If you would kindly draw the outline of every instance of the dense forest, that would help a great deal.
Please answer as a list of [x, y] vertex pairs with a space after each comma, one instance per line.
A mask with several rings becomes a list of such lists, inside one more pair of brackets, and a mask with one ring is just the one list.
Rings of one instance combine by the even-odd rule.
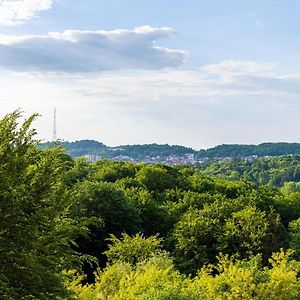
[[251, 145], [227, 144], [221, 145], [205, 150], [200, 150], [198, 154], [201, 157], [206, 157], [211, 158], [222, 157], [241, 158], [251, 156], [256, 156], [260, 157], [269, 156], [276, 156], [290, 154], [300, 154], [300, 143], [264, 143], [257, 145]]
[[[265, 143], [258, 145], [220, 145], [210, 149], [197, 151], [183, 146], [165, 144], [165, 145], [152, 144], [138, 145], [128, 145], [113, 147], [109, 147], [99, 142], [92, 140], [80, 140], [82, 141], [70, 142], [61, 142], [61, 146], [65, 148], [68, 154], [74, 158], [86, 155], [95, 155], [107, 158], [112, 158], [121, 155], [127, 156], [134, 159], [142, 159], [148, 156], [155, 156], [166, 157], [171, 155], [175, 155], [179, 156], [187, 154], [193, 154], [198, 158], [206, 158], [211, 160], [228, 157], [233, 158], [243, 158], [251, 156], [256, 156], [260, 157], [269, 156], [275, 156], [291, 154], [300, 154], [300, 143]], [[43, 149], [53, 146], [51, 142], [41, 143], [40, 146]]]
[[[81, 300], [100, 299], [168, 299], [172, 300], [205, 299], [209, 300], [222, 299], [292, 300], [300, 298], [300, 194], [298, 190], [296, 168], [299, 157], [284, 157], [273, 163], [268, 160], [258, 163], [255, 167], [258, 173], [268, 170], [271, 175], [282, 169], [292, 169], [293, 176], [277, 184], [270, 179], [265, 181], [256, 181], [254, 174], [254, 165], [236, 161], [236, 167], [229, 165], [210, 165], [205, 171], [185, 166], [170, 167], [162, 164], [150, 165], [102, 160], [92, 164], [82, 158], [74, 159], [60, 147], [41, 149], [31, 126], [34, 116], [19, 124], [20, 114], [17, 110], [0, 120], [0, 288], [1, 299], [77, 299]], [[282, 189], [284, 182], [288, 182], [294, 187]], [[221, 178], [223, 167], [225, 178]]]
[[290, 182], [300, 182], [300, 155], [286, 155], [284, 156], [262, 158], [251, 161], [240, 159], [235, 159], [224, 162], [212, 162], [208, 164], [200, 166], [198, 167], [206, 174], [232, 180], [242, 179], [254, 182], [259, 185], [270, 185], [278, 187], [296, 186], [297, 185]]

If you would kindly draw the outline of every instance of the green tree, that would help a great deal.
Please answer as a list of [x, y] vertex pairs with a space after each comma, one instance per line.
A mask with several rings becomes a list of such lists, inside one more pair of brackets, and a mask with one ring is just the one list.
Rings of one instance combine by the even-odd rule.
[[124, 233], [122, 235], [122, 239], [118, 239], [115, 235], [111, 235], [109, 239], [110, 243], [109, 248], [105, 253], [110, 263], [114, 263], [118, 261], [124, 262], [129, 264], [134, 265], [142, 261], [150, 258], [162, 252], [162, 240], [156, 236], [151, 236], [147, 238], [140, 234], [136, 234], [136, 235], [132, 237]]
[[144, 185], [148, 190], [156, 192], [161, 192], [166, 189], [170, 189], [175, 187], [178, 182], [175, 176], [173, 176], [174, 174], [170, 174], [170, 169], [174, 173], [175, 169], [170, 168], [166, 166], [158, 165], [154, 166], [145, 166], [138, 171], [136, 175], [136, 179]]
[[290, 221], [289, 228], [289, 245], [295, 252], [294, 254], [297, 259], [299, 259], [300, 257], [300, 218], [298, 218], [298, 219], [291, 222]]
[[266, 216], [265, 212], [260, 212], [257, 208], [252, 206], [249, 206], [237, 212], [233, 212], [232, 216], [226, 220], [223, 229], [223, 233], [219, 237], [220, 246], [220, 250], [226, 253], [239, 253], [244, 257], [248, 255], [260, 253], [262, 252], [267, 235], [267, 230], [269, 225]]
[[36, 116], [32, 116], [19, 126], [18, 121], [21, 115], [19, 110], [5, 116], [0, 122], [0, 263], [0, 287], [3, 299], [53, 299], [57, 297], [67, 295], [63, 283], [62, 271], [72, 266], [75, 261], [79, 261], [78, 255], [74, 250], [74, 240], [78, 233], [87, 233], [83, 227], [75, 220], [69, 217], [69, 209], [71, 205], [65, 180], [66, 171], [70, 168], [70, 161], [60, 148], [54, 148], [43, 151], [37, 147], [38, 141], [34, 140], [35, 130], [31, 129], [31, 125]]
[[139, 234], [132, 237], [124, 234], [121, 240], [114, 237], [111, 238], [112, 243], [106, 253], [109, 257], [110, 263], [106, 268], [98, 270], [95, 283], [84, 286], [80, 285], [81, 277], [76, 278], [68, 284], [69, 288], [74, 292], [80, 300], [99, 299], [112, 299], [125, 300], [129, 299], [148, 300], [156, 299], [159, 300], [188, 300], [195, 299], [192, 295], [185, 291], [185, 277], [181, 275], [175, 270], [172, 260], [166, 252], [161, 249], [161, 240], [154, 236], [146, 238]]
[[262, 266], [262, 261], [259, 255], [247, 260], [238, 260], [225, 255], [218, 258], [219, 262], [215, 265], [206, 266], [199, 271], [197, 275], [188, 286], [187, 289], [193, 295], [199, 297], [196, 299], [211, 300], [219, 299], [222, 300], [271, 300], [275, 299], [282, 300], [295, 300], [300, 298], [298, 277], [299, 267], [299, 263], [290, 259], [291, 252], [281, 251], [273, 254], [269, 261], [270, 267], [268, 268]]

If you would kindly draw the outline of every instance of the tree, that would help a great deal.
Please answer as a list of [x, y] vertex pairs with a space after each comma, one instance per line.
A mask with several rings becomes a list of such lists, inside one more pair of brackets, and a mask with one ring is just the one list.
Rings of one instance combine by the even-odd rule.
[[168, 170], [169, 172], [171, 169], [174, 173], [175, 170], [166, 166], [157, 165], [155, 166], [145, 166], [138, 171], [136, 175], [136, 179], [144, 185], [148, 190], [157, 192], [161, 192], [166, 189], [170, 189], [176, 187], [177, 181], [173, 174], [169, 174]]
[[300, 257], [300, 218], [298, 218], [298, 219], [291, 222], [290, 221], [289, 228], [289, 245], [295, 252], [294, 254], [297, 259], [299, 259]]
[[297, 276], [299, 269], [299, 263], [290, 259], [291, 251], [273, 253], [269, 261], [271, 267], [267, 268], [262, 266], [262, 261], [259, 255], [247, 260], [238, 260], [227, 255], [218, 257], [219, 262], [215, 265], [206, 266], [199, 271], [197, 275], [188, 286], [188, 291], [199, 298], [196, 299], [211, 300], [217, 299], [224, 300], [238, 300], [242, 299], [249, 300], [271, 300], [275, 299], [286, 300], [294, 300], [299, 299], [299, 281]]
[[249, 257], [252, 253], [256, 254], [263, 250], [267, 236], [268, 222], [265, 212], [261, 212], [253, 206], [249, 206], [245, 207], [246, 204], [250, 205], [250, 199], [241, 197], [236, 199], [231, 200], [221, 197], [214, 202], [204, 205], [203, 209], [191, 209], [182, 215], [178, 223], [175, 225], [171, 235], [171, 239], [174, 245], [175, 262], [180, 269], [186, 273], [194, 273], [205, 264], [215, 262], [215, 259], [219, 252], [230, 254], [236, 253], [243, 257]]
[[161, 249], [161, 240], [154, 236], [146, 238], [139, 234], [132, 237], [124, 234], [122, 240], [112, 236], [112, 243], [106, 253], [108, 255], [110, 263], [105, 269], [98, 269], [95, 283], [85, 286], [80, 285], [81, 277], [78, 277], [67, 285], [74, 292], [80, 300], [99, 299], [114, 299], [125, 300], [129, 299], [146, 300], [150, 300], [154, 299], [161, 300], [167, 299], [172, 300], [189, 300], [198, 299], [185, 291], [185, 277], [181, 275], [175, 269], [173, 265], [172, 260], [166, 252]]
[[31, 125], [36, 115], [32, 116], [19, 125], [18, 121], [21, 116], [19, 110], [5, 116], [0, 122], [0, 262], [0, 291], [4, 299], [53, 299], [57, 297], [66, 295], [61, 272], [66, 268], [74, 266], [74, 262], [79, 262], [79, 255], [74, 250], [74, 240], [78, 232], [87, 233], [75, 220], [69, 217], [69, 208], [70, 204], [65, 179], [66, 172], [69, 167], [69, 160], [60, 148], [54, 148], [43, 151], [37, 147], [38, 141], [34, 140], [35, 130], [31, 129]]
[[89, 282], [94, 280], [93, 273], [98, 265], [105, 266], [106, 262], [106, 256], [102, 253], [107, 250], [107, 238], [112, 234], [119, 236], [124, 232], [133, 234], [139, 231], [139, 212], [135, 206], [128, 201], [122, 190], [118, 189], [114, 183], [100, 182], [96, 182], [85, 180], [74, 185], [72, 189], [73, 215], [74, 219], [83, 219], [88, 224], [89, 232], [89, 237], [84, 236], [79, 237], [76, 241], [81, 252], [90, 256], [96, 257], [98, 260], [97, 264], [86, 263], [83, 270], [88, 274], [87, 278]]
[[109, 239], [110, 243], [109, 248], [105, 253], [110, 263], [114, 263], [118, 261], [124, 262], [129, 264], [134, 265], [161, 253], [162, 253], [162, 239], [158, 238], [158, 236], [151, 236], [147, 238], [140, 234], [136, 234], [136, 235], [132, 237], [124, 233], [122, 235], [122, 239], [118, 239], [115, 235], [111, 235]]
[[218, 238], [221, 245], [220, 250], [226, 253], [238, 253], [244, 257], [248, 255], [253, 254], [261, 253], [267, 236], [267, 230], [269, 225], [266, 216], [265, 212], [259, 211], [256, 207], [252, 206], [248, 206], [242, 210], [233, 213], [231, 217], [227, 219], [224, 225], [224, 230], [222, 234]]

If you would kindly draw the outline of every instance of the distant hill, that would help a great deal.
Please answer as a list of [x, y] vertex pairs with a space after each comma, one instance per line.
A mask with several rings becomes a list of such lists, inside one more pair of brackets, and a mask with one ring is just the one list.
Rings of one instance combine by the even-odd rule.
[[[162, 144], [126, 145], [114, 147], [110, 147], [103, 144], [103, 143], [92, 140], [79, 140], [81, 141], [69, 142], [62, 142], [61, 144], [72, 157], [78, 157], [88, 155], [93, 155], [105, 158], [127, 157], [136, 160], [142, 160], [147, 157], [159, 157], [163, 159], [172, 156], [182, 156], [192, 154], [198, 159], [204, 159], [213, 160], [225, 158], [241, 158], [255, 156], [259, 157], [272, 156], [277, 156], [291, 154], [300, 154], [300, 143], [266, 143], [255, 145], [223, 144], [210, 149], [197, 151], [187, 147], [175, 145]], [[53, 144], [49, 142], [39, 145], [43, 148], [49, 147]]]
[[[197, 154], [197, 151], [183, 146], [165, 144], [165, 145], [154, 144], [134, 145], [126, 145], [114, 147], [109, 147], [100, 142], [92, 140], [79, 140], [81, 141], [69, 142], [61, 142], [60, 144], [66, 149], [67, 153], [73, 157], [78, 157], [86, 155], [94, 155], [103, 157], [107, 158], [111, 158], [119, 156], [127, 156], [136, 159], [142, 159], [145, 157], [158, 157], [164, 158], [172, 155], [176, 155], [181, 156], [187, 154]], [[41, 148], [51, 147], [54, 143], [49, 142], [40, 144]]]
[[140, 159], [147, 156], [155, 156], [166, 157], [172, 155], [176, 155], [181, 156], [187, 154], [195, 154], [198, 152], [190, 148], [188, 148], [183, 146], [173, 145], [171, 146], [167, 144], [160, 145], [158, 144], [146, 144], [142, 145], [130, 145], [114, 147], [109, 149], [112, 151], [117, 155], [121, 155], [138, 158]]
[[271, 156], [275, 156], [291, 154], [300, 154], [300, 143], [280, 143], [264, 143], [257, 145], [253, 145], [225, 144], [221, 145], [205, 150], [201, 150], [197, 153], [199, 157], [206, 157], [211, 158], [224, 157], [239, 158], [257, 155], [258, 157]]
[[[91, 140], [79, 140], [81, 141], [69, 142], [64, 142], [60, 143], [66, 150], [68, 154], [75, 158], [87, 155], [93, 155], [106, 156], [108, 151], [108, 147], [102, 143], [97, 141]], [[43, 148], [51, 147], [54, 144], [51, 142], [46, 142], [48, 143], [43, 143], [40, 145], [42, 149]]]

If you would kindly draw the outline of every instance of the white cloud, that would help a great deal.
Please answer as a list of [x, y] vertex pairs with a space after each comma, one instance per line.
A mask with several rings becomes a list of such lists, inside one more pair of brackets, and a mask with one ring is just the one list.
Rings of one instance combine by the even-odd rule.
[[225, 61], [217, 64], [208, 65], [201, 69], [207, 73], [207, 79], [213, 74], [214, 83], [222, 87], [223, 92], [231, 92], [243, 94], [254, 94], [258, 95], [274, 93], [275, 94], [295, 95], [300, 93], [300, 74], [281, 74], [275, 64], [271, 63], [260, 63], [252, 61], [238, 61], [233, 60], [229, 61]]
[[224, 143], [257, 143], [265, 141], [294, 140], [299, 138], [295, 129], [300, 127], [299, 111], [300, 83], [300, 74], [284, 74], [275, 65], [248, 61], [230, 61], [212, 65], [194, 71], [169, 69], [161, 70], [128, 70], [104, 72], [100, 74], [70, 74], [58, 77], [34, 76], [27, 73], [0, 72], [0, 105], [3, 113], [20, 107], [28, 112], [39, 112], [44, 116], [38, 122], [40, 137], [47, 139], [51, 137], [53, 107], [56, 106], [58, 111], [58, 132], [60, 138], [71, 140], [89, 138], [100, 140], [109, 145], [158, 142], [157, 143], [183, 144], [199, 148]]
[[271, 73], [275, 69], [276, 65], [272, 63], [260, 63], [252, 61], [247, 61], [227, 60], [229, 61], [224, 61], [220, 63], [208, 65], [202, 68], [202, 70], [214, 75], [220, 76], [224, 81], [228, 82], [232, 81], [235, 76], [246, 74], [266, 75]]
[[40, 12], [45, 10], [49, 10], [53, 4], [53, 0], [0, 0], [0, 26], [12, 26], [20, 24], [29, 20], [35, 17]]
[[108, 99], [108, 101], [119, 102], [125, 101], [134, 102], [149, 102], [166, 101], [166, 99], [182, 99], [183, 103], [190, 102], [199, 105], [215, 105], [221, 103], [225, 104], [224, 98], [239, 96], [241, 100], [245, 96], [264, 96], [271, 97], [274, 95], [287, 95], [291, 96], [300, 94], [300, 76], [296, 74], [281, 74], [273, 63], [260, 63], [252, 61], [225, 61], [218, 64], [208, 65], [198, 70], [166, 70], [158, 72], [157, 71], [113, 72], [104, 73], [99, 76], [94, 76], [90, 78], [75, 78], [73, 92], [84, 97], [99, 97], [99, 99]]
[[158, 46], [155, 42], [159, 39], [168, 37], [173, 34], [173, 30], [167, 27], [155, 28], [148, 26], [144, 26], [129, 30], [122, 29], [109, 31], [90, 31], [68, 30], [61, 32], [52, 32], [47, 35], [27, 36], [0, 36], [0, 67], [14, 70], [25, 71], [52, 72], [64, 72], [68, 73], [85, 72], [99, 72], [107, 70], [134, 69], [158, 69], [170, 67], [177, 67], [183, 63], [188, 55], [186, 51], [170, 49]]

